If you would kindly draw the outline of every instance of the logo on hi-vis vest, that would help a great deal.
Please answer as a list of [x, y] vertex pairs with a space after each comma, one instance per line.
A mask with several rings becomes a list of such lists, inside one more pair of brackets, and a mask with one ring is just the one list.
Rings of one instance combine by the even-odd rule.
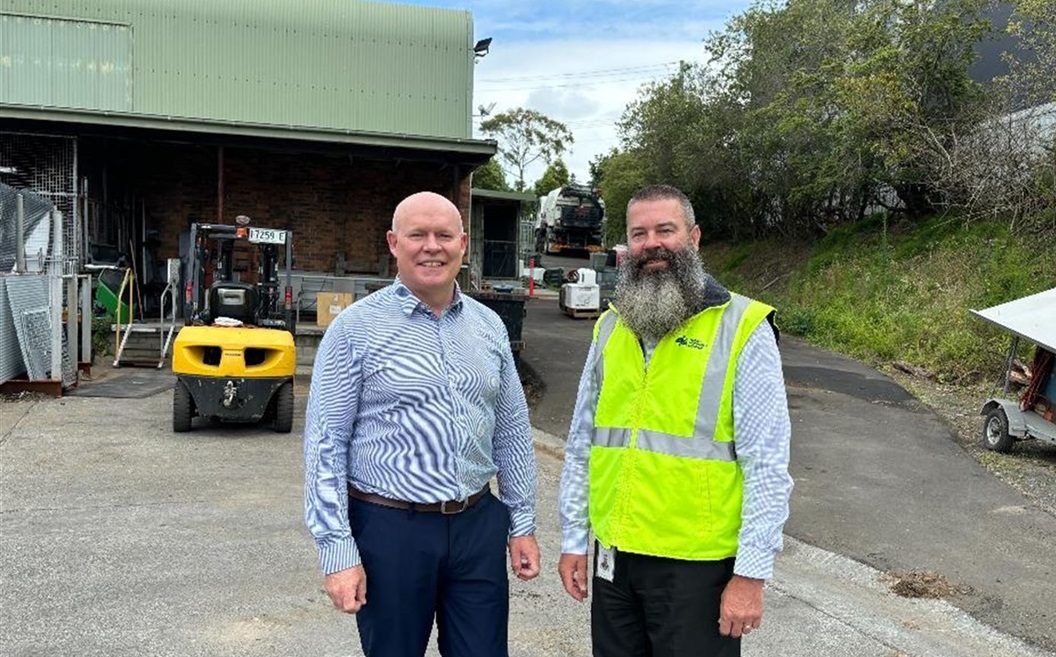
[[674, 342], [679, 345], [696, 349], [701, 350], [705, 348], [705, 343], [697, 339], [684, 336], [678, 337]]

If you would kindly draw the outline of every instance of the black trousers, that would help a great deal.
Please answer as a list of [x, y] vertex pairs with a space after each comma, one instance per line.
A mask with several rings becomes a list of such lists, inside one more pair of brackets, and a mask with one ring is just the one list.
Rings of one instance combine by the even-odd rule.
[[[688, 561], [617, 552], [613, 582], [594, 576], [591, 615], [593, 657], [739, 657], [741, 640], [722, 636], [717, 632], [721, 595], [733, 572], [734, 559], [705, 562]], [[597, 573], [597, 557], [595, 553], [595, 573]]]

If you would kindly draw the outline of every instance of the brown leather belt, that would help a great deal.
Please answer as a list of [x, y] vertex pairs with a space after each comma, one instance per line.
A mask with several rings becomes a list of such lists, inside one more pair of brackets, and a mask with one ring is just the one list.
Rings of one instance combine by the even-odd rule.
[[460, 501], [454, 500], [435, 503], [416, 503], [391, 499], [378, 495], [361, 491], [349, 484], [348, 489], [349, 496], [355, 499], [366, 502], [390, 508], [423, 512], [439, 513], [448, 515], [461, 513], [478, 502], [490, 489], [487, 484], [479, 491], [471, 495], [465, 500]]

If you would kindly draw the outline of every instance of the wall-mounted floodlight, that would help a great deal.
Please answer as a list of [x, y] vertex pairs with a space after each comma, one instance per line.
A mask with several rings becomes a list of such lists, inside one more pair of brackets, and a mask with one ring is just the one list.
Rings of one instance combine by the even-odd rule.
[[491, 36], [487, 38], [482, 39], [477, 42], [473, 48], [475, 58], [483, 57], [488, 54], [492, 40]]

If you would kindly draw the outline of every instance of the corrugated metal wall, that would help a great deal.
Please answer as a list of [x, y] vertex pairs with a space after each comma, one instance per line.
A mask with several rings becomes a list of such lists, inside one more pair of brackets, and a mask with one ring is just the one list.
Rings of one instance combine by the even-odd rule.
[[[472, 20], [469, 12], [405, 5], [325, 0], [65, 0], [4, 0], [3, 12], [77, 20], [31, 22], [30, 29], [11, 15], [5, 19], [25, 31], [16, 39], [0, 39], [0, 62], [15, 61], [33, 51], [52, 64], [39, 67], [47, 84], [30, 75], [8, 76], [17, 87], [0, 99], [26, 98], [74, 78], [67, 92], [49, 92], [68, 107], [94, 109], [119, 100], [116, 89], [89, 91], [91, 77], [85, 69], [59, 68], [54, 62], [71, 60], [87, 49], [102, 49], [117, 56], [129, 31], [132, 36], [132, 80], [131, 111], [137, 114], [468, 139], [471, 135], [473, 52]], [[52, 35], [48, 43], [26, 43], [40, 31]], [[111, 25], [106, 29], [81, 27], [85, 20]]]
[[20, 104], [116, 111], [130, 111], [132, 107], [131, 31], [127, 26], [86, 21], [45, 19], [10, 15], [0, 15], [0, 93], [2, 101]]
[[26, 370], [21, 351], [7, 292], [6, 277], [0, 273], [0, 384], [14, 378]]
[[[30, 380], [41, 380], [46, 378], [50, 369], [50, 323], [48, 277], [44, 274], [0, 275], [0, 284], [5, 287], [5, 300], [15, 336], [14, 343], [19, 352], [17, 360], [5, 354], [0, 367], [5, 373], [11, 373], [9, 379], [25, 370]], [[0, 326], [8, 321], [4, 313], [0, 312]], [[3, 340], [5, 349], [10, 348], [7, 337]]]

